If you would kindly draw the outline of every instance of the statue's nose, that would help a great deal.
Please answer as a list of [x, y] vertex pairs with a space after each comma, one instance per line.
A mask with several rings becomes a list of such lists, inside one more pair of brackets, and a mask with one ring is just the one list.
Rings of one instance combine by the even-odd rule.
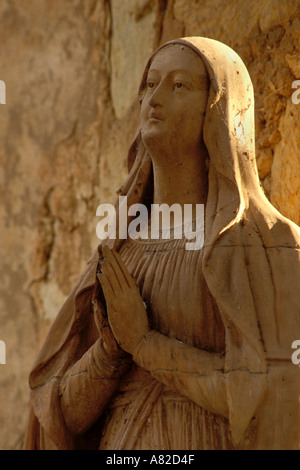
[[163, 98], [164, 92], [162, 84], [159, 84], [153, 91], [153, 92], [148, 100], [148, 104], [154, 108], [163, 104]]

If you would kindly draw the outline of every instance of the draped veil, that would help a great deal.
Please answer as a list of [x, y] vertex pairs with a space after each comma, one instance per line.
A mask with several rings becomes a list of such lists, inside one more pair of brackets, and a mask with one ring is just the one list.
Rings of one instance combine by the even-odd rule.
[[[264, 398], [268, 371], [267, 363], [269, 359], [286, 361], [290, 359], [292, 341], [300, 338], [299, 267], [300, 232], [298, 226], [281, 215], [269, 202], [261, 189], [257, 172], [255, 154], [254, 105], [253, 88], [247, 69], [237, 54], [226, 45], [208, 38], [191, 37], [171, 41], [161, 46], [158, 50], [171, 44], [181, 44], [193, 49], [205, 63], [210, 80], [209, 94], [203, 133], [203, 137], [209, 156], [209, 189], [205, 214], [205, 237], [202, 268], [207, 285], [219, 308], [226, 333], [225, 373], [230, 427], [233, 442], [238, 446], [242, 442], [248, 426]], [[58, 389], [60, 380], [64, 373], [93, 343], [95, 339], [92, 332], [95, 327], [91, 302], [99, 254], [96, 250], [85, 271], [58, 315], [49, 333], [30, 375], [30, 386], [32, 390], [32, 404], [25, 446], [29, 448], [37, 448], [36, 440], [44, 436], [44, 448], [75, 448], [76, 444], [65, 428], [59, 405]], [[118, 194], [127, 196], [127, 205], [144, 201], [151, 196], [151, 160], [144, 147], [139, 130], [128, 152], [129, 176]], [[123, 241], [106, 239], [104, 243], [119, 249]], [[147, 64], [140, 88], [141, 93], [153, 55]]]

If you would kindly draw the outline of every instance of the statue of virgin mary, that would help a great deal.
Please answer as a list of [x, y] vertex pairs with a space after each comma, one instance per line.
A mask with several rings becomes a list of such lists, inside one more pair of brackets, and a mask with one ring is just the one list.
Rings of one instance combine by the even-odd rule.
[[150, 58], [144, 72], [139, 92], [141, 107], [139, 128], [128, 153], [129, 176], [118, 194], [126, 197], [128, 205], [143, 204], [149, 207], [153, 203], [204, 204], [204, 246], [194, 250], [185, 250], [185, 237], [104, 240], [96, 251], [53, 324], [30, 375], [31, 407], [25, 445], [26, 449], [149, 449], [153, 450], [298, 449], [300, 442], [299, 369], [291, 360], [293, 342], [300, 338], [299, 258], [300, 228], [281, 215], [266, 198], [260, 185], [256, 167], [255, 151], [253, 87], [245, 66], [237, 54], [226, 45], [208, 38], [190, 37], [171, 41], [161, 46]]

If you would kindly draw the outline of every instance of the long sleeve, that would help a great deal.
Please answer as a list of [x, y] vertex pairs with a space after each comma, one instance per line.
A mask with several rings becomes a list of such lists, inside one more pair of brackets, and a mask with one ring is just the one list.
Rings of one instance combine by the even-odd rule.
[[150, 372], [152, 376], [175, 391], [187, 397], [200, 406], [214, 413], [222, 416], [228, 419], [228, 407], [226, 397], [226, 392], [224, 368], [224, 357], [220, 354], [207, 352], [194, 347], [170, 337], [165, 336], [156, 331], [152, 330], [139, 344], [134, 353], [133, 358], [137, 364]]
[[80, 434], [84, 432], [98, 419], [108, 402], [111, 396], [116, 390], [120, 380], [129, 365], [129, 358], [122, 353], [117, 356], [110, 357], [106, 352], [100, 337], [89, 350], [67, 371], [62, 380], [60, 385], [61, 407], [66, 426], [73, 434]]

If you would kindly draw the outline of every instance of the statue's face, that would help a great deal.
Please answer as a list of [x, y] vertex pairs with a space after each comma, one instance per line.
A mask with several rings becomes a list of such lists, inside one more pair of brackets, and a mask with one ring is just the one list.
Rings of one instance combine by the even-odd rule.
[[140, 128], [143, 141], [147, 148], [151, 151], [155, 146], [160, 149], [167, 145], [169, 150], [187, 152], [200, 144], [208, 95], [208, 76], [203, 61], [188, 47], [177, 44], [168, 46], [155, 55], [148, 72], [146, 88], [141, 105]]

